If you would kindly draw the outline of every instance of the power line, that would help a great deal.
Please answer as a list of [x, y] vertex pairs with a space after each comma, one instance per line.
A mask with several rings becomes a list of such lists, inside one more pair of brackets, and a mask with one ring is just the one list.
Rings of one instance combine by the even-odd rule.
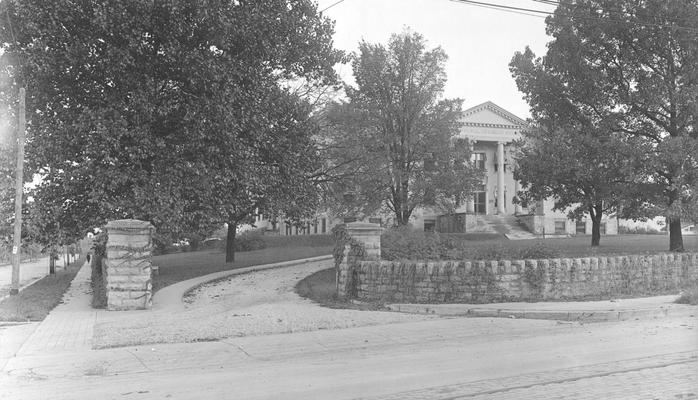
[[[549, 16], [555, 15], [553, 11], [548, 11], [509, 6], [498, 4], [482, 2], [470, 0], [450, 0], [450, 1], [459, 3], [493, 9], [499, 11], [511, 12], [519, 14], [544, 18], [540, 15], [528, 14], [532, 12]], [[650, 27], [677, 29], [695, 33], [698, 34], [698, 28], [687, 27], [676, 25], [671, 25], [647, 22], [626, 20], [619, 19], [608, 17], [598, 17], [574, 15], [573, 18], [595, 21], [610, 22], [625, 24], [633, 24], [637, 26]], [[564, 5], [571, 5], [570, 3], [558, 2], [551, 0], [533, 0], [543, 4], [563, 6]]]
[[346, 0], [339, 0], [334, 3], [330, 5], [319, 11], [321, 13], [341, 3], [345, 1]]
[[526, 12], [532, 13], [536, 13], [548, 15], [552, 15], [552, 12], [546, 11], [527, 8], [518, 7], [482, 2], [470, 0], [451, 0], [451, 1], [473, 5], [485, 6], [487, 7], [498, 8], [504, 10], [510, 10]]
[[[492, 5], [485, 5], [470, 3], [464, 3], [466, 4], [475, 6], [483, 8], [506, 12], [514, 14], [524, 15], [534, 17], [541, 18], [545, 18], [545, 16], [536, 14], [532, 14], [527, 12], [505, 9]], [[450, 1], [459, 3], [463, 3], [462, 1], [458, 0], [450, 0]]]

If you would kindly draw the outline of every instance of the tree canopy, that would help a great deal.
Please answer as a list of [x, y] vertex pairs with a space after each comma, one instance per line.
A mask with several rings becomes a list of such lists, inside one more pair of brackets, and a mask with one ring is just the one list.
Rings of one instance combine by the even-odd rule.
[[455, 140], [460, 128], [461, 99], [441, 99], [446, 79], [444, 68], [447, 56], [440, 46], [429, 50], [422, 35], [407, 31], [392, 36], [387, 46], [360, 42], [358, 54], [353, 55], [352, 65], [356, 86], [346, 86], [347, 101], [333, 104], [327, 109], [324, 133], [324, 143], [329, 155], [329, 170], [342, 178], [332, 188], [335, 202], [343, 205], [345, 212], [371, 214], [385, 208], [393, 215], [398, 226], [407, 224], [416, 206], [451, 208], [481, 183], [481, 174], [470, 164], [470, 149], [466, 140]]
[[343, 55], [332, 48], [333, 23], [319, 15], [311, 0], [213, 1], [144, 2], [136, 0], [100, 3], [61, 0], [53, 2], [31, 1], [0, 3], [0, 34], [3, 45], [1, 95], [8, 102], [22, 84], [27, 90], [28, 141], [27, 148], [28, 169], [44, 178], [33, 194], [39, 214], [52, 216], [66, 233], [77, 236], [111, 218], [137, 218], [151, 221], [162, 235], [177, 236], [184, 232], [205, 231], [226, 221], [232, 227], [264, 208], [288, 209], [290, 214], [301, 214], [314, 207], [312, 192], [304, 177], [317, 168], [310, 136], [316, 128], [306, 103], [281, 85], [284, 80], [302, 79], [317, 85], [332, 84], [336, 78], [332, 67]]
[[632, 155], [635, 175], [645, 176], [641, 189], [628, 199], [641, 195], [641, 203], [655, 205], [669, 220], [671, 250], [682, 251], [681, 220], [696, 199], [693, 191], [695, 174], [691, 172], [698, 168], [698, 157], [695, 152], [698, 95], [698, 2], [678, 0], [650, 0], [646, 2], [605, 0], [581, 0], [560, 3], [553, 16], [546, 19], [547, 33], [553, 38], [544, 57], [539, 59], [528, 49], [515, 55], [510, 67], [520, 89], [529, 103], [535, 120], [548, 129], [555, 131], [557, 127], [571, 122], [583, 132], [614, 134], [621, 141], [631, 137], [635, 151]]
[[552, 130], [545, 128], [532, 129], [525, 132], [517, 147], [515, 178], [521, 183], [522, 189], [519, 195], [521, 200], [528, 203], [549, 198], [554, 199], [554, 210], [568, 211], [568, 218], [578, 220], [585, 214], [589, 215], [592, 222], [591, 246], [598, 246], [600, 242], [600, 229], [602, 216], [623, 211], [627, 216], [631, 209], [639, 213], [640, 204], [633, 204], [624, 198], [637, 191], [637, 185], [642, 185], [642, 176], [638, 176], [630, 156], [635, 150], [631, 144], [618, 137], [608, 134], [599, 137], [569, 126]]

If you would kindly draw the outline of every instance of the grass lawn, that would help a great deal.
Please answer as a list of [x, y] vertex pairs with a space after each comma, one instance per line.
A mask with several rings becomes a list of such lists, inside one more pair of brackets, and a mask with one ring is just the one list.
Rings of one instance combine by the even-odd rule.
[[42, 321], [54, 307], [60, 303], [63, 295], [67, 289], [85, 260], [81, 259], [76, 262], [69, 265], [67, 269], [63, 269], [57, 270], [55, 274], [47, 276], [21, 291], [17, 296], [10, 296], [0, 303], [0, 321]]
[[164, 287], [182, 281], [216, 272], [252, 266], [306, 258], [332, 254], [333, 246], [306, 246], [304, 247], [273, 247], [259, 250], [244, 252], [237, 252], [235, 256], [236, 261], [232, 263], [225, 263], [225, 253], [218, 250], [212, 250], [170, 254], [153, 257], [153, 265], [159, 266], [159, 274], [153, 277], [153, 291], [155, 292]]
[[[620, 255], [668, 252], [669, 242], [669, 235], [623, 235], [601, 236], [600, 246], [594, 248], [590, 247], [591, 239], [589, 235], [566, 238], [559, 238], [524, 240], [509, 240], [505, 238], [496, 238], [488, 240], [472, 241], [464, 241], [464, 247], [481, 248], [496, 246], [502, 246], [510, 248], [526, 248], [539, 244], [560, 250], [561, 257], [587, 257], [597, 255]], [[698, 252], [698, 235], [683, 235], [684, 247], [687, 252]]]

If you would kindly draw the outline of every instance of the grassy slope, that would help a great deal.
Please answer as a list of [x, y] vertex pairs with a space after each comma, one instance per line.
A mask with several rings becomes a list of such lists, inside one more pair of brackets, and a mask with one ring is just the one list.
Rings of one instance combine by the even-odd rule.
[[[500, 245], [515, 248], [525, 248], [540, 243], [548, 247], [553, 247], [559, 249], [564, 257], [587, 257], [595, 255], [611, 255], [638, 254], [668, 252], [669, 240], [668, 235], [615, 235], [611, 236], [602, 236], [599, 248], [590, 247], [591, 236], [577, 236], [569, 238], [559, 238], [527, 240], [509, 240], [505, 238], [500, 239], [476, 241], [465, 241], [465, 246], [474, 248]], [[698, 252], [698, 235], [683, 236], [685, 251], [690, 252]]]
[[274, 247], [253, 251], [236, 253], [236, 261], [232, 263], [225, 263], [225, 253], [215, 250], [171, 254], [153, 257], [153, 265], [159, 266], [159, 275], [153, 276], [153, 290], [156, 291], [166, 286], [189, 279], [221, 271], [246, 267], [254, 265], [259, 265], [331, 254], [332, 246], [321, 246], [319, 247]]

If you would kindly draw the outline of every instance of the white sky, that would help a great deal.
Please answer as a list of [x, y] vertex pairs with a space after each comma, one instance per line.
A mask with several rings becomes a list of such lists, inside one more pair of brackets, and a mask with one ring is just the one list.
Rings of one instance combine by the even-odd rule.
[[[496, 10], [445, 0], [345, 0], [322, 13], [336, 22], [334, 40], [336, 48], [351, 52], [357, 50], [359, 41], [363, 39], [371, 43], [387, 43], [391, 34], [402, 32], [405, 26], [423, 35], [427, 41], [427, 48], [441, 46], [449, 57], [446, 64], [447, 82], [444, 98], [463, 98], [465, 109], [489, 100], [522, 118], [530, 117], [529, 109], [509, 72], [508, 65], [515, 52], [524, 50], [528, 44], [537, 56], [543, 56], [548, 38], [545, 34], [545, 23], [543, 18]], [[553, 7], [529, 0], [480, 0], [478, 1], [553, 12]], [[339, 74], [348, 82], [353, 82], [350, 64], [338, 67]], [[317, 0], [321, 11], [338, 0]]]

